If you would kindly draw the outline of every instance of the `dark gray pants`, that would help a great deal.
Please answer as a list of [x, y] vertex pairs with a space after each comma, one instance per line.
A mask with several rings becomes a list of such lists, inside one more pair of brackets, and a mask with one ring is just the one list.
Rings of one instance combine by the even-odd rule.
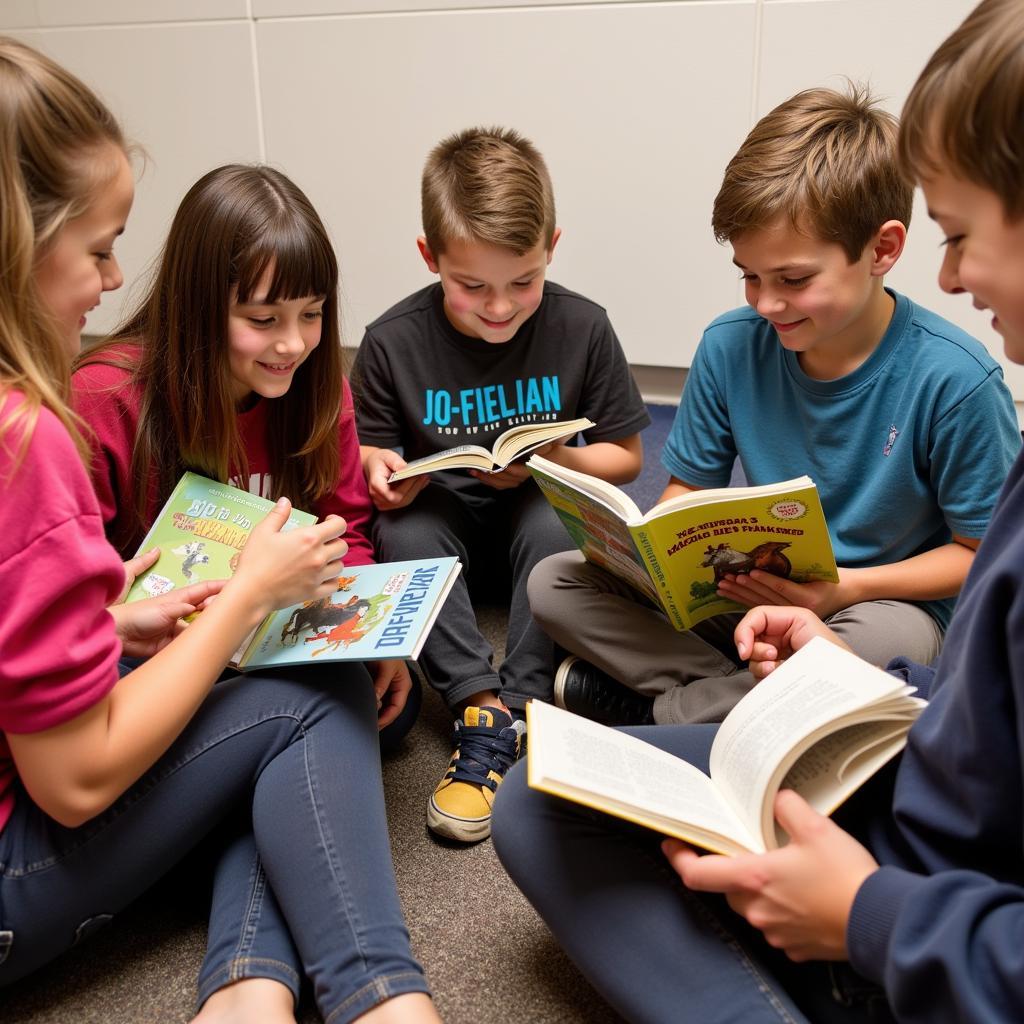
[[[528, 699], [551, 700], [554, 664], [553, 643], [532, 618], [526, 594], [526, 579], [534, 566], [548, 555], [571, 548], [571, 541], [549, 504], [531, 480], [516, 489], [481, 494], [456, 492], [436, 482], [425, 488], [408, 507], [377, 515], [373, 538], [382, 561], [456, 555], [462, 561], [463, 571], [445, 602], [420, 655], [419, 663], [426, 677], [453, 711], [469, 695], [487, 689], [497, 691], [510, 708], [522, 709]], [[493, 650], [478, 628], [470, 595], [470, 591], [509, 603], [509, 619], [505, 659], [497, 672], [492, 665]]]
[[[736, 656], [732, 635], [740, 614], [714, 616], [689, 631], [677, 632], [663, 612], [614, 575], [584, 560], [578, 552], [565, 552], [539, 562], [529, 580], [529, 601], [535, 618], [555, 642], [631, 688], [654, 698], [654, 721], [661, 725], [720, 721], [756, 681]], [[860, 603], [836, 613], [825, 621], [862, 658], [882, 667], [899, 654], [927, 665], [939, 654], [943, 632], [933, 618], [919, 606], [906, 602], [887, 600]]]

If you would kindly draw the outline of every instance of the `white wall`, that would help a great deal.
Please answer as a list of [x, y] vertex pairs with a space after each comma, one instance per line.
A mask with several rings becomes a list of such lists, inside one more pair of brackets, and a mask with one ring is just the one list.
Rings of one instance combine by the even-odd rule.
[[[343, 268], [346, 340], [356, 343], [367, 320], [430, 278], [416, 253], [419, 171], [429, 147], [445, 134], [477, 122], [515, 126], [534, 139], [550, 163], [563, 234], [551, 276], [607, 305], [631, 362], [654, 366], [685, 367], [707, 320], [743, 300], [731, 256], [710, 238], [710, 209], [725, 164], [755, 119], [796, 90], [818, 84], [841, 85], [843, 76], [868, 81], [896, 112], [927, 56], [974, 5], [974, 0], [703, 0], [568, 4], [528, 0], [2, 0], [0, 27], [47, 51], [97, 87], [150, 155], [128, 232], [119, 246], [130, 281], [155, 253], [177, 201], [194, 178], [220, 162], [267, 160], [290, 174], [309, 194], [332, 230]], [[940, 235], [919, 208], [906, 254], [891, 278], [892, 284], [972, 330], [1002, 359], [1000, 342], [966, 300], [942, 296], [935, 283]], [[115, 322], [123, 298], [111, 296], [92, 319], [90, 331], [101, 331]], [[1003, 361], [1015, 396], [1024, 400], [1024, 371]]]

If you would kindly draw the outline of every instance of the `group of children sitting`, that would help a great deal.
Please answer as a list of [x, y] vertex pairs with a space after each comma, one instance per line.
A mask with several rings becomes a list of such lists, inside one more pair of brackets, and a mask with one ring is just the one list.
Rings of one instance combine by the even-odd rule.
[[[87, 314], [123, 280], [112, 250], [133, 205], [132, 149], [110, 112], [80, 80], [26, 45], [0, 39], [0, 579], [7, 599], [0, 627], [0, 986], [42, 966], [115, 914], [203, 840], [219, 849], [196, 1020], [293, 1021], [301, 982], [308, 978], [325, 1021], [439, 1020], [401, 915], [391, 863], [377, 736], [401, 737], [414, 719], [419, 683], [402, 660], [237, 674], [224, 670], [239, 642], [270, 609], [329, 594], [344, 565], [456, 554], [466, 568], [441, 610], [417, 664], [455, 717], [455, 752], [427, 803], [428, 827], [451, 840], [478, 841], [492, 833], [501, 862], [596, 988], [628, 1021], [1011, 1021], [1024, 1015], [1017, 935], [1024, 910], [1022, 696], [1024, 681], [1024, 488], [1016, 413], [998, 365], [976, 339], [883, 284], [904, 249], [915, 180], [946, 237], [939, 284], [993, 310], [1009, 359], [1024, 364], [1024, 10], [1016, 0], [983, 0], [921, 73], [898, 124], [862, 91], [806, 90], [757, 123], [727, 168], [712, 212], [715, 237], [730, 244], [749, 304], [711, 322], [696, 353], [662, 461], [670, 479], [662, 498], [728, 483], [736, 461], [752, 485], [808, 474], [817, 482], [840, 569], [839, 583], [795, 583], [758, 570], [722, 578], [718, 591], [749, 610], [677, 631], [657, 607], [580, 555], [520, 461], [497, 473], [449, 471], [388, 482], [409, 460], [537, 418], [590, 418], [582, 439], [545, 446], [545, 458], [618, 484], [639, 474], [647, 413], [604, 309], [545, 278], [559, 238], [550, 176], [536, 148], [514, 130], [468, 129], [432, 150], [423, 173], [421, 257], [438, 279], [368, 325], [348, 383], [341, 362], [337, 262], [321, 218], [295, 184], [272, 167], [229, 165], [206, 173], [181, 201], [146, 295], [109, 339], [80, 354]], [[528, 789], [521, 764], [526, 701], [550, 701], [637, 734], [705, 769], [714, 726], [757, 681], [816, 635], [904, 676], [931, 698], [902, 755], [829, 821], [788, 791], [775, 804], [790, 843], [766, 855], [719, 858]], [[235, 576], [125, 605], [126, 584], [158, 556], [134, 551], [185, 469], [279, 500], [242, 551]], [[472, 608], [481, 590], [509, 598], [507, 653], [497, 670]], [[319, 524], [282, 532], [291, 502], [319, 516]]]

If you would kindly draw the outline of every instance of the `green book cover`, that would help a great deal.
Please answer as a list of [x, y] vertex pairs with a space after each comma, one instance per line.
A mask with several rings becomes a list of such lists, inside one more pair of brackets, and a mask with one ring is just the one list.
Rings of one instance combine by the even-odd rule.
[[677, 629], [686, 629], [713, 615], [746, 609], [716, 592], [721, 577], [760, 569], [799, 582], [825, 581], [838, 582], [838, 572], [826, 522], [815, 484], [807, 476], [763, 486], [697, 490], [661, 503], [644, 515], [621, 489], [595, 477], [562, 467], [535, 455], [526, 464], [584, 557], [618, 576], [661, 607]]
[[[162, 594], [174, 589], [201, 581], [230, 578], [237, 566], [239, 554], [253, 528], [276, 505], [273, 501], [187, 471], [178, 482], [140, 546], [138, 555], [159, 546], [161, 553], [155, 565], [135, 580], [126, 598], [126, 603]], [[317, 517], [294, 508], [284, 529], [314, 524]]]

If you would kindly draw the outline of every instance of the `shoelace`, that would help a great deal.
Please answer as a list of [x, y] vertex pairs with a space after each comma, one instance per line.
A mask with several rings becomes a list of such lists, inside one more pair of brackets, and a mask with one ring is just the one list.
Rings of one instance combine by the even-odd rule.
[[497, 789], [497, 783], [488, 777], [488, 772], [493, 770], [502, 776], [516, 760], [516, 735], [513, 729], [505, 727], [510, 735], [502, 736], [503, 730], [481, 726], [473, 727], [460, 726], [455, 732], [459, 743], [459, 757], [455, 762], [455, 770], [451, 780], [486, 786], [493, 791]]

